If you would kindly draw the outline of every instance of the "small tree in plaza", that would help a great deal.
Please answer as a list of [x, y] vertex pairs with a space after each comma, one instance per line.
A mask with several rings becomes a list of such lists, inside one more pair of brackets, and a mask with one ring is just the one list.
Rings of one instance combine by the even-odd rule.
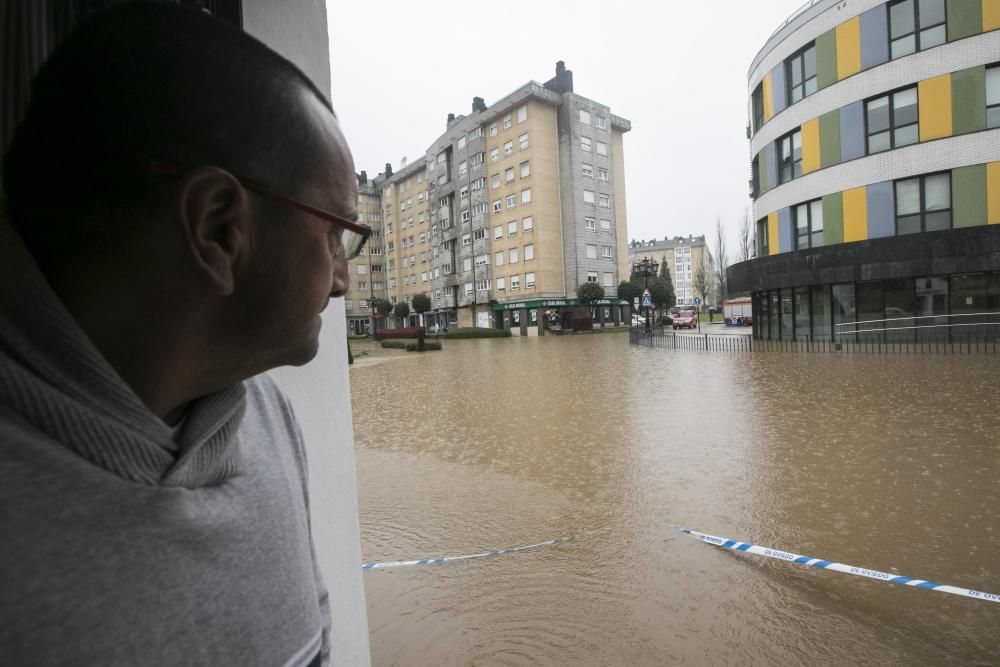
[[597, 283], [591, 282], [586, 282], [577, 287], [577, 296], [581, 303], [588, 306], [595, 301], [603, 299], [605, 295], [604, 288]]
[[634, 281], [629, 280], [627, 281], [623, 281], [619, 284], [617, 292], [618, 298], [627, 301], [630, 306], [630, 313], [634, 299], [640, 296], [643, 288]]
[[410, 300], [414, 311], [420, 316], [420, 328], [418, 334], [417, 351], [422, 352], [425, 348], [425, 343], [424, 339], [425, 333], [425, 324], [423, 314], [431, 309], [431, 302], [428, 296], [424, 294], [417, 294]]
[[399, 326], [406, 326], [406, 319], [410, 312], [410, 305], [404, 301], [399, 301], [393, 309], [393, 315], [401, 320], [402, 324]]
[[668, 311], [676, 303], [676, 299], [668, 271], [666, 278], [658, 277], [650, 281], [649, 285], [649, 289], [653, 302], [661, 314]]

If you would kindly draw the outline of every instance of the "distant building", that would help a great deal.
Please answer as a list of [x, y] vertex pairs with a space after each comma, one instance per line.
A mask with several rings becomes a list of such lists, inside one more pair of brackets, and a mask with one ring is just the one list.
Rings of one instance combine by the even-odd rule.
[[701, 296], [706, 303], [714, 301], [712, 294], [699, 294], [695, 286], [695, 280], [699, 267], [703, 266], [706, 273], [706, 279], [710, 286], [714, 284], [712, 259], [706, 245], [704, 236], [678, 237], [648, 240], [633, 240], [629, 245], [629, 271], [646, 257], [661, 264], [666, 261], [674, 288], [677, 304], [692, 304], [695, 296]]
[[[427, 320], [439, 326], [518, 326], [524, 317], [533, 326], [542, 312], [576, 304], [576, 288], [584, 282], [601, 283], [607, 296], [597, 317], [621, 322], [628, 313], [616, 297], [617, 285], [628, 276], [627, 221], [624, 185], [623, 134], [632, 128], [629, 121], [611, 113], [610, 107], [574, 93], [572, 73], [559, 61], [554, 78], [544, 84], [529, 82], [489, 107], [477, 96], [467, 117], [449, 114], [445, 131], [422, 156], [393, 173], [389, 165], [361, 198], [380, 196], [382, 262], [368, 256], [354, 261], [352, 280], [364, 281], [358, 271], [379, 271], [389, 301], [410, 301], [415, 294], [426, 293], [433, 304]], [[357, 287], [348, 318], [355, 330], [365, 316], [355, 301], [365, 290]], [[380, 293], [368, 285], [367, 293]]]
[[729, 267], [729, 292], [753, 294], [754, 336], [771, 339], [905, 341], [950, 340], [1000, 336], [1000, 303], [1000, 5], [994, 0], [892, 0], [817, 0], [798, 11], [780, 26], [753, 60], [748, 81], [752, 167], [751, 193], [756, 223], [756, 258]]
[[[353, 335], [371, 333], [373, 320], [375, 313], [372, 308], [373, 299], [384, 300], [388, 298], [386, 287], [386, 261], [382, 215], [381, 183], [386, 179], [383, 173], [371, 181], [364, 170], [358, 176], [358, 203], [359, 221], [373, 227], [373, 232], [361, 255], [349, 263], [349, 270], [351, 282], [350, 290], [345, 296], [345, 308], [349, 333]], [[387, 164], [387, 172], [391, 174], [391, 169]]]

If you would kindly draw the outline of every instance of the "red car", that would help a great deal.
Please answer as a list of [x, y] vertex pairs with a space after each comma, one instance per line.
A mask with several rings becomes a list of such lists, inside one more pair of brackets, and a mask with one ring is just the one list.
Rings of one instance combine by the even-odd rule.
[[697, 327], [698, 321], [697, 314], [691, 311], [682, 311], [673, 318], [672, 326], [674, 330], [681, 328], [687, 328], [692, 329]]

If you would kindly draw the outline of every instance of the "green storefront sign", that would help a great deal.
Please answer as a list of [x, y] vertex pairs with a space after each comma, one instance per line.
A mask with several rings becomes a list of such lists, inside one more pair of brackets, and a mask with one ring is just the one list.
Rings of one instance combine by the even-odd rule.
[[[568, 298], [566, 299], [543, 299], [491, 304], [490, 309], [496, 311], [516, 310], [527, 309], [546, 308], [567, 307], [584, 305], [576, 298]], [[627, 301], [616, 299], [602, 299], [589, 304], [594, 306], [628, 305]]]

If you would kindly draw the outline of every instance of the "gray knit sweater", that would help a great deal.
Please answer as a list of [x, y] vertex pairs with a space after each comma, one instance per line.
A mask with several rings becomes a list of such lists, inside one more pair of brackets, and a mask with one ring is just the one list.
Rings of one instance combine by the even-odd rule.
[[165, 446], [172, 438], [168, 427], [149, 411], [96, 350], [48, 286], [10, 225], [0, 217], [0, 665], [310, 665], [328, 661], [329, 616], [326, 597], [312, 553], [303, 444], [292, 410], [271, 379], [263, 376], [196, 401], [188, 412], [175, 457]]

